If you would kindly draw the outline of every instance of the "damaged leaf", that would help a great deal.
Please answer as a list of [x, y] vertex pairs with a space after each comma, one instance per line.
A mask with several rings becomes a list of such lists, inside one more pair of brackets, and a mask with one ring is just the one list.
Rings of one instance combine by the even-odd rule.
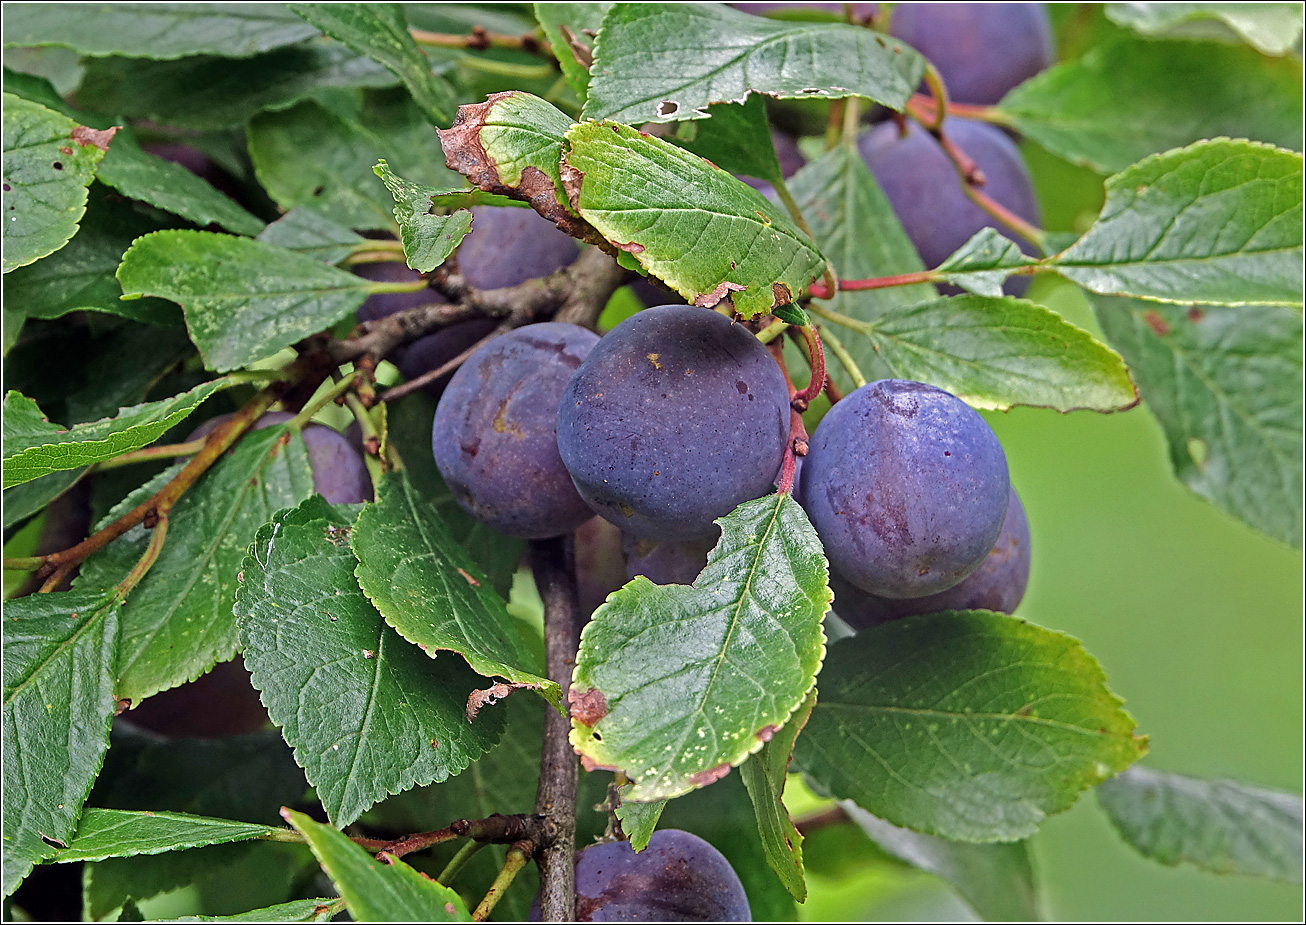
[[693, 304], [712, 306], [729, 297], [736, 311], [748, 317], [776, 308], [776, 282], [795, 293], [803, 290], [824, 271], [825, 258], [810, 239], [796, 228], [781, 208], [715, 165], [666, 141], [613, 122], [576, 124], [567, 133], [569, 148], [561, 174], [571, 204], [581, 216], [652, 276], [659, 278]]
[[573, 729], [570, 738], [586, 767], [622, 770], [635, 784], [622, 798], [645, 803], [678, 796], [716, 781], [761, 748], [776, 728], [782, 728], [811, 691], [825, 650], [821, 621], [828, 607], [827, 565], [815, 533], [799, 505], [788, 495], [770, 495], [745, 503], [720, 521], [722, 536], [695, 585], [655, 585], [642, 575], [608, 597], [583, 630], [571, 691]]

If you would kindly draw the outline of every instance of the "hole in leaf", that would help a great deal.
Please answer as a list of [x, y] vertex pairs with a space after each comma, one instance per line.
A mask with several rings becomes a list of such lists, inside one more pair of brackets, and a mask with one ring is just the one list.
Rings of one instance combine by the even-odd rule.
[[663, 100], [657, 104], [656, 112], [658, 116], [663, 118], [675, 115], [679, 111], [680, 107], [679, 103], [673, 100]]
[[58, 161], [54, 161], [52, 166], [56, 170], [62, 170], [63, 168], [62, 162]]

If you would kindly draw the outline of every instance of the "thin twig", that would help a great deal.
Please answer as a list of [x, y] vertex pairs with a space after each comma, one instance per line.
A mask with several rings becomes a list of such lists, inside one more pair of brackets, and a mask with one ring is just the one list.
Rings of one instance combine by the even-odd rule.
[[[569, 922], [575, 920], [575, 877], [574, 862], [578, 771], [577, 758], [568, 739], [570, 718], [550, 709], [546, 713], [540, 775], [535, 810], [544, 817], [549, 843], [539, 847], [537, 858], [541, 881], [541, 920], [547, 922]], [[579, 617], [571, 536], [536, 540], [531, 545], [531, 563], [538, 591], [544, 603], [544, 628], [547, 675], [562, 687], [563, 700], [565, 704], [579, 644]]]
[[454, 856], [436, 878], [438, 882], [447, 886], [473, 856], [489, 843], [474, 841], [469, 841], [462, 845]]
[[492, 32], [480, 26], [476, 26], [470, 33], [461, 35], [435, 32], [412, 28], [408, 29], [416, 43], [420, 46], [476, 50], [482, 50], [490, 48], [506, 48], [517, 49], [533, 52], [547, 52], [547, 44], [532, 33], [517, 35]]
[[[509, 849], [503, 866], [495, 880], [480, 903], [472, 913], [472, 921], [484, 921], [490, 914], [520, 871], [524, 868], [532, 855], [533, 846], [530, 841], [514, 843]], [[543, 920], [550, 921], [546, 914]]]
[[193, 455], [203, 449], [207, 439], [204, 438], [183, 443], [153, 446], [123, 454], [96, 464], [95, 469], [99, 471], [115, 468], [131, 464], [159, 459]]

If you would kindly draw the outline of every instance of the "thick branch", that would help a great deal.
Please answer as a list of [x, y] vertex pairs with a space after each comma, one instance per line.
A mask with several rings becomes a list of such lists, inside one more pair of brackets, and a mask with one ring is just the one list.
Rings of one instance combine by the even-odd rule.
[[[544, 817], [550, 843], [536, 854], [541, 878], [541, 921], [568, 922], [575, 920], [575, 838], [578, 773], [577, 758], [569, 742], [570, 720], [551, 709], [546, 715], [540, 777], [535, 810]], [[570, 536], [534, 541], [531, 547], [531, 561], [537, 587], [544, 604], [544, 628], [547, 675], [561, 685], [565, 704], [579, 643], [579, 617], [572, 548]]]

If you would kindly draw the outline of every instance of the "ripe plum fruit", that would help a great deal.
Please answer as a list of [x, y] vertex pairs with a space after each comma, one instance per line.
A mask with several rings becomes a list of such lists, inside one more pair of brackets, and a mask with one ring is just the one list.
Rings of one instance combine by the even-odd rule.
[[980, 566], [996, 543], [1005, 518], [1010, 489], [1006, 458], [995, 434], [977, 412], [947, 392], [925, 384], [902, 380], [880, 380], [859, 388], [834, 405], [817, 428], [804, 462], [799, 499], [820, 537], [832, 568], [863, 591], [890, 598], [919, 597], [951, 588]]
[[898, 618], [950, 610], [981, 609], [1013, 614], [1026, 590], [1030, 569], [1030, 538], [1028, 521], [1022, 504], [1013, 487], [1010, 493], [1006, 516], [997, 542], [978, 568], [955, 586], [939, 593], [916, 598], [894, 599], [880, 597], [866, 593], [832, 573], [829, 581], [835, 594], [834, 609], [854, 629], [864, 629]]
[[[311, 423], [301, 429], [313, 474], [315, 491], [331, 504], [346, 504], [370, 501], [373, 497], [371, 480], [361, 456], [345, 436], [331, 428], [321, 424]], [[295, 416], [287, 412], [267, 412], [254, 423], [253, 429], [261, 429], [286, 422]], [[187, 440], [196, 440], [207, 435], [233, 415], [219, 416], [206, 421], [191, 433]]]
[[654, 832], [646, 849], [636, 855], [628, 842], [609, 842], [592, 845], [579, 853], [576, 865], [576, 921], [751, 922], [751, 913], [741, 881], [724, 856], [705, 840], [683, 830], [663, 829]]
[[[885, 122], [864, 133], [857, 144], [862, 157], [878, 182], [926, 267], [936, 268], [971, 237], [985, 227], [1004, 228], [966, 197], [949, 158], [935, 139], [917, 124], [910, 124], [904, 136], [894, 122]], [[998, 128], [971, 120], [951, 116], [945, 123], [945, 131], [977, 164], [985, 177], [984, 193], [1026, 221], [1038, 226], [1041, 216], [1030, 178], [1015, 144]], [[1021, 248], [1034, 253], [1028, 243]]]
[[611, 593], [624, 585], [627, 581], [626, 564], [623, 552], [622, 534], [616, 527], [600, 517], [594, 516], [575, 530], [575, 566], [578, 601], [583, 619], [587, 619], [606, 599]]
[[906, 3], [895, 5], [889, 23], [889, 33], [912, 46], [936, 66], [952, 100], [964, 103], [990, 105], [997, 104], [1009, 90], [1051, 65], [1054, 56], [1049, 15], [1043, 3]]
[[441, 398], [434, 417], [432, 443], [435, 463], [459, 504], [473, 516], [505, 534], [529, 538], [544, 538], [570, 532], [594, 515], [576, 491], [558, 453], [557, 431], [558, 405], [567, 382], [598, 341], [596, 334], [576, 325], [548, 322], [522, 327], [485, 343], [457, 370]]
[[662, 306], [641, 311], [620, 324], [601, 340], [568, 383], [558, 411], [558, 449], [577, 490], [596, 512], [625, 531], [652, 540], [684, 540], [711, 534], [714, 521], [743, 502], [767, 494], [775, 480], [789, 435], [790, 411], [785, 379], [767, 349], [743, 326], [714, 311], [694, 306]]

